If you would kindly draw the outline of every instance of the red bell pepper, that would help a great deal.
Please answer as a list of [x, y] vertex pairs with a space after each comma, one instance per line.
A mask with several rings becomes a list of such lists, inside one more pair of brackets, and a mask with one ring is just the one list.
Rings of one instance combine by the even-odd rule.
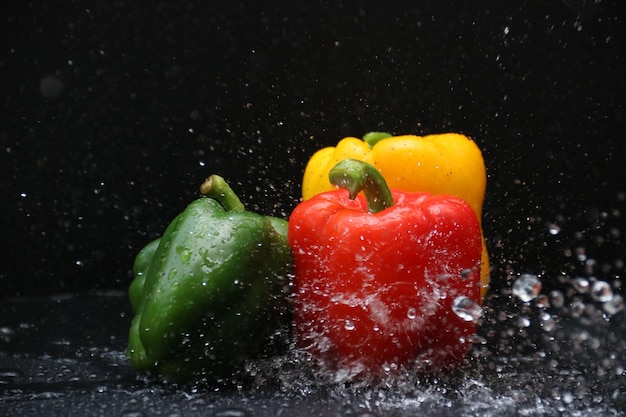
[[310, 354], [323, 368], [342, 371], [346, 375], [380, 376], [403, 367], [417, 367], [429, 372], [453, 366], [462, 361], [471, 347], [470, 338], [476, 331], [476, 319], [480, 312], [480, 262], [482, 249], [480, 225], [474, 211], [464, 200], [451, 196], [390, 190], [376, 168], [364, 162], [350, 159], [340, 162], [329, 174], [331, 183], [343, 189], [321, 193], [297, 206], [290, 217], [288, 236], [294, 255], [294, 311], [295, 333], [299, 346]]

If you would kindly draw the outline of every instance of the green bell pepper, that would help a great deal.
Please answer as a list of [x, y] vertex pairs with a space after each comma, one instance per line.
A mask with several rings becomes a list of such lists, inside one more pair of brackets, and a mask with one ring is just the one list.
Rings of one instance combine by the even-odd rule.
[[136, 313], [140, 303], [147, 272], [160, 242], [160, 237], [148, 243], [137, 255], [133, 267], [133, 272], [134, 278], [129, 287], [128, 292], [131, 305], [134, 313]]
[[287, 239], [287, 221], [246, 211], [243, 205], [223, 178], [213, 174], [201, 185], [202, 197], [192, 202], [167, 228], [162, 237], [151, 242], [138, 253], [133, 268], [135, 277], [129, 288], [129, 297], [135, 314], [130, 328], [128, 354], [133, 366], [139, 370], [175, 382], [205, 380], [211, 382], [230, 377], [241, 369], [246, 360], [259, 355], [271, 353], [272, 349], [287, 341], [290, 319], [289, 290], [292, 267], [292, 255]]

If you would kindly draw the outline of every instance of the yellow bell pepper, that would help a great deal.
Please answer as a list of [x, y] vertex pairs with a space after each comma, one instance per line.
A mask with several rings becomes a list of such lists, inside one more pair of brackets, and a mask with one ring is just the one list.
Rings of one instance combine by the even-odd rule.
[[[411, 135], [395, 136], [382, 132], [367, 133], [363, 140], [353, 137], [348, 137], [341, 140], [336, 147], [327, 147], [316, 152], [309, 161], [304, 172], [302, 193], [305, 201], [319, 193], [335, 189], [329, 180], [328, 173], [339, 161], [350, 158], [365, 161], [375, 166], [384, 177], [389, 187], [405, 191], [419, 191], [437, 194], [451, 194], [463, 199], [471, 206], [480, 222], [482, 218], [482, 208], [486, 187], [486, 171], [482, 154], [475, 142], [462, 134], [450, 133], [422, 136]], [[489, 259], [484, 237], [481, 264], [481, 294], [483, 298], [489, 286]]]

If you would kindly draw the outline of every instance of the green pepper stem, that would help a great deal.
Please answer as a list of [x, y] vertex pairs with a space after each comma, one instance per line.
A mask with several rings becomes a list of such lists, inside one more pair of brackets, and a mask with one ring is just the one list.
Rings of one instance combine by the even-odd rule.
[[240, 212], [245, 211], [245, 207], [232, 189], [222, 177], [214, 174], [207, 178], [200, 187], [201, 194], [205, 196], [216, 200], [228, 211]]
[[371, 148], [379, 141], [389, 137], [392, 137], [392, 134], [385, 132], [369, 132], [363, 136], [363, 141], [367, 143], [370, 147]]
[[393, 198], [384, 178], [380, 172], [371, 164], [361, 161], [353, 159], [346, 159], [341, 161], [330, 170], [329, 175], [330, 182], [334, 185], [349, 191], [351, 200], [355, 198], [359, 192], [363, 191], [367, 204], [368, 212], [375, 213], [383, 210], [393, 205]]

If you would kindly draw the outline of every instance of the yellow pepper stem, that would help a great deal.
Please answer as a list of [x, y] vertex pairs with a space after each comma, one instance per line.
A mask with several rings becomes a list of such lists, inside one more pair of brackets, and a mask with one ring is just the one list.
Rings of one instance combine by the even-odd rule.
[[393, 135], [389, 133], [385, 132], [369, 132], [363, 136], [363, 141], [367, 143], [370, 147], [371, 149], [379, 141], [389, 137], [392, 137]]

